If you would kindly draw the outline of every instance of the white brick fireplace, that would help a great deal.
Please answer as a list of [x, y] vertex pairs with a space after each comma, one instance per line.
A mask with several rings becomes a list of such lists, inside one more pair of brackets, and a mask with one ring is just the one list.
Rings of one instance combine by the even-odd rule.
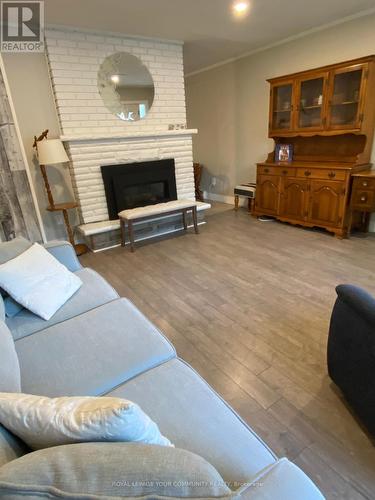
[[63, 137], [68, 147], [72, 161], [72, 178], [75, 191], [80, 203], [83, 222], [88, 223], [108, 220], [107, 206], [100, 166], [134, 162], [146, 160], [174, 158], [178, 198], [195, 199], [194, 180], [192, 166], [192, 141], [191, 137], [192, 131], [156, 132], [152, 135], [143, 136], [99, 137], [78, 140], [74, 137]]
[[[81, 208], [82, 221], [87, 224], [109, 220], [100, 165], [126, 163], [146, 160], [175, 158], [177, 197], [195, 199], [192, 148], [192, 136], [197, 130], [169, 130], [170, 125], [186, 126], [186, 117], [182, 46], [180, 42], [167, 42], [97, 34], [59, 29], [49, 29], [46, 34], [47, 50], [52, 82], [63, 138], [71, 158], [71, 170], [74, 189]], [[122, 50], [139, 57], [149, 70], [154, 80], [155, 94], [153, 106], [145, 119], [135, 122], [125, 122], [112, 115], [104, 105], [97, 87], [97, 75], [99, 67], [105, 57]]]

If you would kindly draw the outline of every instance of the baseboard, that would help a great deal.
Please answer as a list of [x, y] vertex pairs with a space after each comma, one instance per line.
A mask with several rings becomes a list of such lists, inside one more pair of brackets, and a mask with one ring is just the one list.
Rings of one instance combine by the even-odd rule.
[[[203, 194], [204, 199], [212, 201], [215, 201], [231, 205], [234, 205], [234, 196], [220, 194], [208, 192], [209, 191], [204, 191]], [[373, 233], [374, 231], [375, 233], [375, 213], [371, 218], [369, 228], [369, 232]], [[239, 206], [247, 207], [247, 199], [243, 197], [240, 197], [239, 202]]]
[[[234, 196], [218, 194], [216, 193], [211, 193], [207, 191], [203, 191], [203, 198], [212, 201], [216, 201], [231, 205], [234, 205]], [[240, 197], [239, 202], [239, 206], [247, 206], [247, 199], [243, 197]]]

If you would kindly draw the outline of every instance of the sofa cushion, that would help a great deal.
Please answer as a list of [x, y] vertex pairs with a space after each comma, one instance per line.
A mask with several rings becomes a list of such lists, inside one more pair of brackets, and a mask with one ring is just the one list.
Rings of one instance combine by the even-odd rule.
[[6, 322], [15, 340], [19, 339], [56, 324], [64, 321], [113, 300], [119, 297], [116, 291], [97, 273], [91, 269], [85, 268], [74, 273], [81, 279], [83, 284], [79, 290], [72, 296], [50, 320], [46, 321], [25, 309], [21, 310], [17, 315], [12, 318], [7, 318]]
[[175, 350], [150, 321], [146, 319], [134, 305], [126, 299], [118, 299], [88, 312], [19, 340], [15, 342], [21, 369], [22, 390], [27, 393], [50, 396], [101, 395], [134, 376], [163, 362], [175, 357]]
[[[22, 237], [17, 237], [12, 240], [0, 243], [0, 265], [3, 264], [16, 257], [31, 247], [32, 243], [24, 238]], [[7, 293], [0, 287], [0, 295], [6, 298]]]
[[19, 392], [21, 388], [20, 381], [20, 370], [18, 357], [16, 352], [13, 338], [8, 328], [4, 322], [0, 320], [0, 392]]
[[50, 253], [62, 264], [70, 271], [75, 272], [83, 268], [82, 267], [79, 261], [74, 248], [68, 241], [53, 240], [48, 242], [44, 244], [44, 248]]
[[4, 298], [4, 302], [6, 317], [11, 318], [13, 317], [21, 311], [24, 307], [16, 301], [10, 296], [8, 296]]
[[2, 296], [0, 293], [0, 321], [5, 321], [5, 304]]
[[[226, 481], [244, 483], [261, 469], [275, 461], [275, 456], [267, 447], [240, 418], [192, 368], [179, 359], [175, 359], [138, 376], [112, 391], [108, 395], [127, 398], [139, 404], [159, 426], [160, 430], [179, 448], [186, 449], [203, 457], [214, 466]], [[233, 488], [239, 487], [234, 484]]]
[[28, 447], [19, 439], [2, 426], [0, 424], [0, 470], [3, 465], [22, 456], [30, 451]]
[[[18, 359], [15, 349], [14, 342], [10, 332], [4, 322], [0, 320], [0, 391], [13, 392], [20, 392], [20, 371]], [[26, 446], [6, 429], [0, 425], [0, 467], [4, 464], [26, 453]]]
[[100, 498], [161, 498], [159, 496], [177, 498], [226, 498], [232, 494], [216, 470], [202, 458], [184, 450], [151, 445], [116, 443], [88, 443], [60, 446], [34, 452], [0, 469], [0, 496], [15, 500], [20, 499], [41, 497], [56, 498], [80, 498], [83, 494], [85, 499]]
[[284, 457], [274, 464], [260, 471], [258, 475], [252, 479], [250, 483], [236, 492], [239, 499], [248, 500], [307, 500], [324, 500], [324, 497], [311, 480], [305, 475], [303, 471]]
[[18, 237], [9, 241], [0, 243], [0, 265], [5, 263], [10, 260], [18, 256], [25, 251], [30, 247], [31, 247], [32, 243], [22, 237]]

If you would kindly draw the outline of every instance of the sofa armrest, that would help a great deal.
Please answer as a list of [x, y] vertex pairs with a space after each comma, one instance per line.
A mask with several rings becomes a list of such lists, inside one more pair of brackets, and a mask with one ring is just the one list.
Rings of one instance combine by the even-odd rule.
[[339, 299], [347, 305], [357, 313], [362, 319], [366, 321], [370, 324], [375, 326], [375, 300], [369, 293], [362, 289], [356, 286], [347, 284], [345, 285], [340, 285], [336, 287], [336, 291]]
[[75, 251], [73, 247], [69, 242], [65, 241], [56, 241], [47, 242], [44, 246], [53, 256], [69, 270], [73, 272], [80, 270], [82, 267], [76, 255]]
[[250, 482], [235, 492], [235, 498], [239, 500], [303, 500], [324, 500], [325, 498], [315, 485], [304, 472], [286, 458], [282, 458], [264, 469]]
[[336, 288], [338, 296], [332, 312], [329, 331], [327, 350], [327, 362], [329, 376], [341, 390], [346, 398], [372, 434], [375, 435], [375, 302], [374, 298], [365, 291], [352, 285], [341, 285]]

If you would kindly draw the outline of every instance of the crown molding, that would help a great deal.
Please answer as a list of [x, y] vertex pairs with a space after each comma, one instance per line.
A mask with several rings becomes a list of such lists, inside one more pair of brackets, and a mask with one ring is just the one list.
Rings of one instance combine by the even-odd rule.
[[45, 24], [45, 31], [52, 30], [58, 31], [75, 32], [92, 35], [112, 37], [118, 37], [139, 40], [159, 42], [164, 43], [168, 43], [176, 45], [184, 45], [184, 40], [169, 39], [153, 37], [148, 37], [140, 35], [131, 35], [119, 32], [114, 31], [110, 31], [100, 30], [88, 28], [81, 28], [77, 26], [71, 26], [55, 24]]
[[370, 15], [375, 14], [375, 7], [373, 8], [367, 9], [357, 13], [325, 24], [318, 27], [312, 28], [270, 44], [252, 50], [242, 54], [205, 67], [195, 71], [190, 72], [185, 75], [185, 79], [222, 66], [262, 52], [288, 43], [293, 41], [330, 28]]

